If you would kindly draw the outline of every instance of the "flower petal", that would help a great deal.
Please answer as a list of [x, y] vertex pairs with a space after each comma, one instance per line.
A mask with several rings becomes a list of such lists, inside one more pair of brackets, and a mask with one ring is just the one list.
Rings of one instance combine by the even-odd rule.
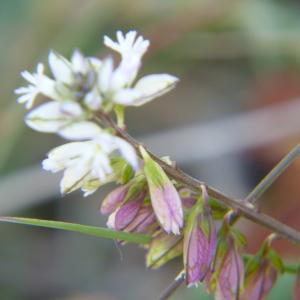
[[63, 113], [61, 109], [61, 104], [57, 102], [49, 102], [39, 106], [27, 114], [25, 119], [25, 123], [31, 128], [35, 130], [43, 132], [54, 133], [58, 131], [62, 127], [66, 125], [70, 121]]
[[80, 140], [91, 139], [93, 138], [102, 132], [102, 130], [99, 126], [92, 122], [86, 121], [80, 121], [82, 122], [71, 123], [73, 124], [67, 126], [62, 129], [59, 130], [58, 134], [62, 137], [66, 139], [73, 140]]
[[172, 89], [178, 81], [178, 78], [174, 76], [166, 74], [152, 74], [154, 75], [149, 75], [141, 78], [136, 84], [134, 88], [130, 89], [124, 89], [118, 92], [114, 98], [115, 102], [125, 105], [139, 106], [144, 104], [166, 93]]
[[87, 73], [89, 69], [88, 61], [78, 49], [76, 49], [73, 53], [71, 60], [72, 68], [72, 70], [76, 73], [87, 74]]
[[58, 103], [60, 102], [48, 102], [39, 106], [26, 115], [25, 121], [27, 125], [33, 129], [38, 131], [51, 133], [55, 133], [62, 129], [66, 126], [70, 125], [74, 119], [80, 116], [83, 112], [79, 104], [78, 103], [70, 102]]
[[73, 81], [73, 74], [72, 70], [71, 65], [65, 58], [54, 51], [50, 51], [48, 59], [50, 68], [55, 79], [62, 82], [66, 84], [71, 84]]
[[69, 168], [67, 168], [64, 172], [64, 174], [60, 184], [61, 192], [63, 194], [69, 193], [77, 189], [81, 188], [85, 180], [89, 173], [89, 166], [83, 162], [81, 162]]
[[130, 144], [126, 141], [120, 138], [116, 137], [114, 139], [117, 146], [121, 154], [136, 171], [138, 168], [138, 160], [136, 152], [132, 145]]
[[93, 149], [92, 145], [88, 142], [71, 142], [73, 143], [68, 143], [55, 148], [48, 153], [48, 159], [43, 161], [43, 169], [50, 171], [55, 172], [64, 168], [77, 164], [81, 159], [83, 155], [88, 155], [93, 153]]
[[98, 82], [99, 87], [102, 92], [105, 93], [109, 91], [111, 87], [111, 82], [113, 71], [113, 61], [111, 57], [109, 57], [104, 60], [102, 65], [99, 71]]
[[84, 102], [91, 110], [95, 110], [95, 111], [100, 109], [103, 100], [98, 91], [99, 90], [95, 88], [90, 91], [90, 92], [86, 94], [84, 98]]

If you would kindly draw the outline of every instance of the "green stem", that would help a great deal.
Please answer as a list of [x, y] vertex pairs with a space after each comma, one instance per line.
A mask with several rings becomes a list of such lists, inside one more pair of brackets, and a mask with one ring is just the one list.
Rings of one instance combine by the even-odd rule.
[[259, 199], [262, 195], [274, 182], [290, 165], [299, 155], [300, 153], [300, 144], [299, 144], [293, 148], [269, 173], [265, 176], [251, 192], [244, 200], [249, 202], [253, 204], [254, 203]]

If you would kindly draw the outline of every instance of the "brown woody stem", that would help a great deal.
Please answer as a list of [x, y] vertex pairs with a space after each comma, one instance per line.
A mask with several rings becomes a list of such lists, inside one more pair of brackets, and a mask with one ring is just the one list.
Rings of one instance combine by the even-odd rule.
[[[211, 197], [215, 198], [227, 206], [236, 210], [239, 214], [248, 219], [267, 228], [281, 237], [296, 243], [300, 244], [300, 232], [286, 225], [267, 215], [257, 211], [246, 201], [242, 201], [229, 197], [217, 190], [206, 185], [208, 192]], [[201, 193], [201, 185], [205, 184], [205, 183], [194, 178], [184, 172], [175, 166], [169, 165], [144, 147], [149, 154], [164, 170], [168, 175], [179, 182], [196, 191]], [[118, 127], [112, 118], [108, 115], [100, 111], [96, 120], [100, 121], [99, 118], [115, 130], [117, 135], [121, 137], [131, 144], [137, 151], [139, 154], [139, 146], [142, 145], [124, 130]], [[260, 187], [258, 195], [261, 195], [264, 190], [279, 176], [276, 171], [277, 177], [272, 174], [272, 182], [267, 180], [267, 185]], [[285, 169], [282, 165], [280, 170], [284, 171]], [[289, 163], [293, 160], [289, 159]], [[292, 157], [294, 157], [293, 153]]]

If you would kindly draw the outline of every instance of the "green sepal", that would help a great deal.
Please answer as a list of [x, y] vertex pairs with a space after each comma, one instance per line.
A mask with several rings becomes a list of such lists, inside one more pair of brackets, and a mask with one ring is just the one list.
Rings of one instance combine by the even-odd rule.
[[162, 187], [166, 184], [165, 183], [169, 181], [169, 179], [159, 164], [154, 161], [147, 152], [141, 145], [140, 147], [140, 152], [144, 160], [144, 172], [147, 178], [149, 185], [153, 185], [156, 187]]
[[171, 260], [181, 255], [183, 251], [182, 239], [181, 237], [177, 237], [173, 235], [168, 235], [164, 233], [153, 239], [149, 246], [148, 252], [146, 256], [146, 266], [152, 269], [156, 269], [160, 267]]
[[232, 228], [230, 230], [236, 242], [238, 247], [244, 248], [247, 244], [247, 240], [245, 235], [238, 229], [234, 227], [230, 227]]
[[260, 257], [258, 256], [254, 256], [252, 257], [246, 261], [246, 267], [245, 276], [248, 277], [255, 273], [260, 267]]
[[221, 236], [218, 241], [217, 248], [217, 254], [216, 252], [218, 260], [220, 260], [221, 261], [227, 252], [228, 250], [228, 244], [226, 240], [226, 238]]
[[186, 218], [185, 229], [184, 229], [186, 237], [187, 235], [188, 237], [191, 233], [195, 224], [197, 218], [199, 214], [203, 211], [203, 207], [204, 203], [202, 198], [199, 197], [199, 198], [194, 206], [190, 209], [189, 213], [187, 213]]
[[121, 156], [117, 156], [111, 159], [111, 164], [116, 182], [120, 184], [125, 184], [133, 178], [135, 174], [133, 169], [129, 163], [122, 157]]
[[281, 273], [284, 271], [284, 265], [282, 260], [280, 256], [277, 252], [272, 249], [270, 249], [267, 255], [267, 256], [272, 263], [275, 268]]
[[209, 204], [211, 208], [213, 219], [218, 220], [222, 220], [227, 212], [228, 212], [228, 208], [221, 204], [220, 202], [213, 198], [210, 198], [209, 203]]
[[125, 124], [125, 107], [122, 105], [117, 104], [117, 105], [114, 106], [114, 111], [116, 115], [117, 121], [117, 123], [118, 127], [123, 128]]
[[134, 176], [135, 174], [134, 170], [131, 165], [127, 163], [127, 164], [124, 165], [122, 171], [121, 180], [121, 184], [125, 184], [129, 182]]
[[128, 191], [124, 200], [124, 202], [126, 202], [137, 197], [145, 187], [146, 185], [146, 180], [144, 176], [143, 175], [139, 175], [133, 179]]
[[210, 227], [211, 225], [208, 219], [206, 218], [201, 218], [200, 226], [202, 230], [206, 236], [207, 238], [209, 235], [210, 231]]

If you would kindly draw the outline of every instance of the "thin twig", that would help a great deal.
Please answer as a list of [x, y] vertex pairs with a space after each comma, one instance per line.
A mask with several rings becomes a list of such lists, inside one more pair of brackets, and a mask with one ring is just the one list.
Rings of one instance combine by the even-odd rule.
[[[296, 243], [300, 244], [300, 232], [288, 226], [265, 214], [259, 212], [244, 202], [227, 196], [214, 188], [206, 186], [210, 196], [217, 199], [225, 205], [234, 209], [240, 214], [246, 218], [269, 229], [273, 232], [277, 233], [280, 237], [284, 238]], [[146, 149], [151, 156], [165, 171], [168, 175], [178, 181], [192, 189], [197, 191], [201, 191], [201, 187], [204, 183], [192, 177], [176, 167], [169, 165], [148, 150]], [[115, 130], [117, 135], [121, 137], [131, 144], [138, 151], [141, 144], [132, 137], [124, 130], [118, 127], [111, 117], [104, 113], [100, 112], [99, 114], [99, 118], [107, 123], [107, 125], [111, 127]]]
[[251, 192], [245, 199], [245, 201], [247, 201], [253, 204], [254, 203], [259, 199], [262, 195], [274, 182], [290, 165], [299, 155], [300, 153], [300, 144], [299, 144], [293, 148], [271, 171], [267, 174]]
[[169, 299], [169, 298], [179, 287], [183, 282], [184, 280], [183, 275], [172, 282], [162, 293], [159, 297], [158, 299], [161, 300], [165, 300]]

